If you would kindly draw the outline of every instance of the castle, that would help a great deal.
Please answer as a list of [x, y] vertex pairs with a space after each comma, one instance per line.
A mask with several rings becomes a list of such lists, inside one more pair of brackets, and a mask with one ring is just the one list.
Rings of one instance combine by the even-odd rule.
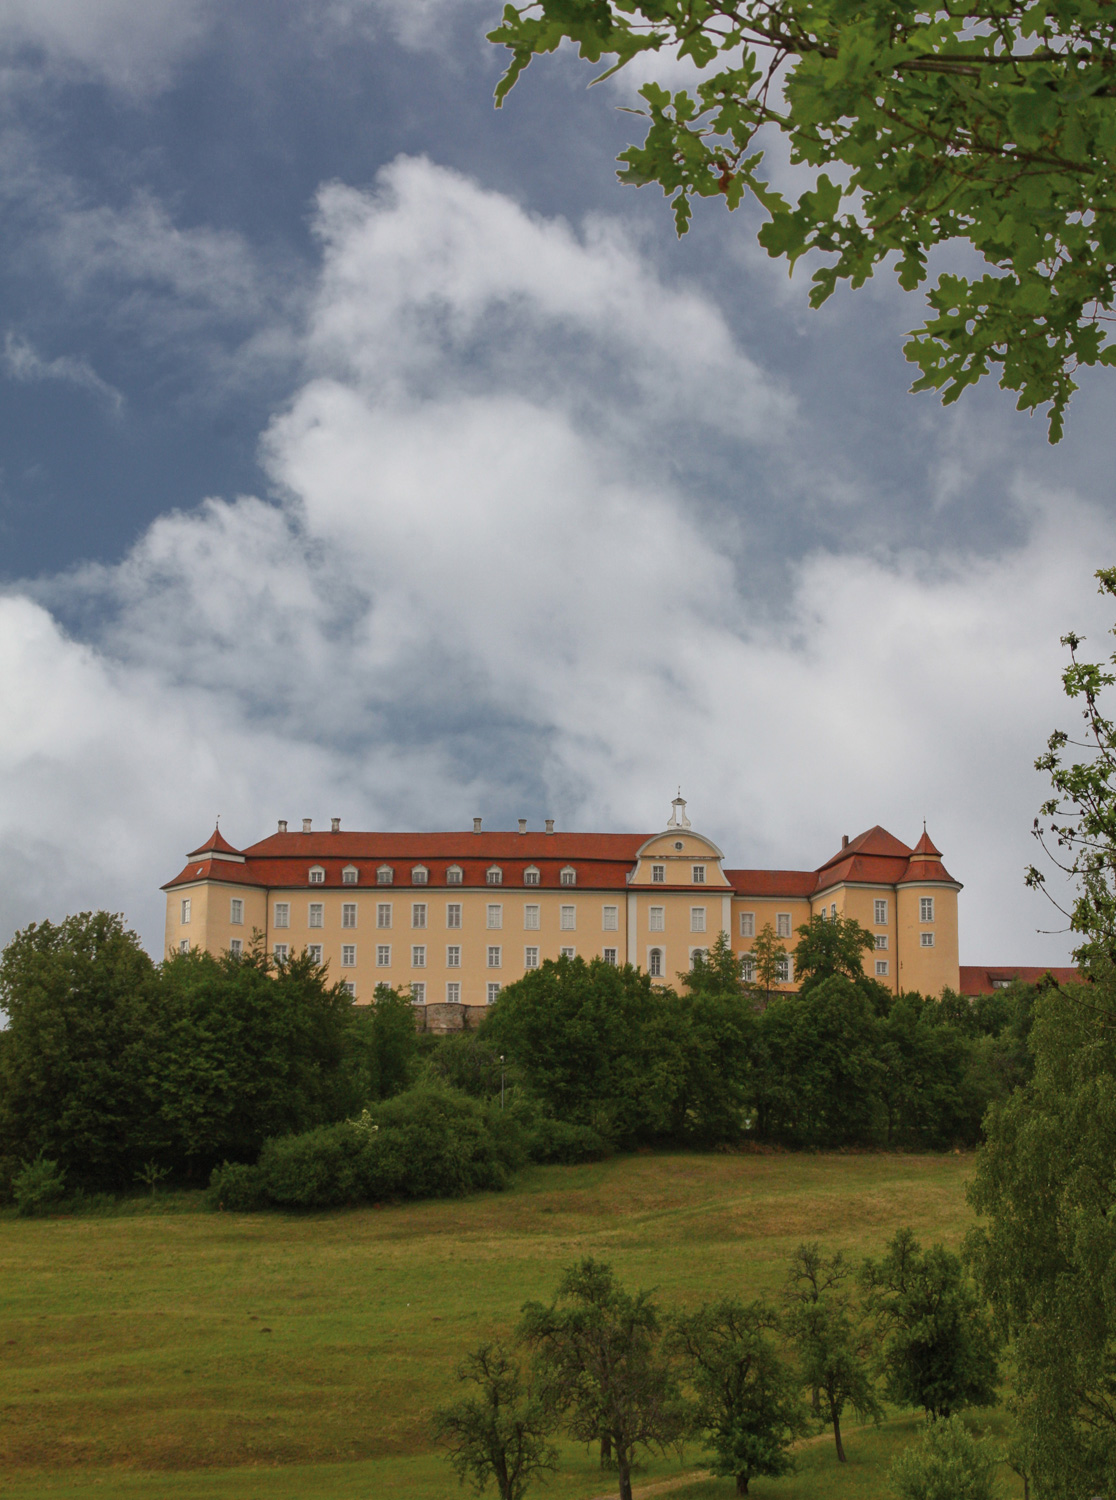
[[851, 840], [813, 871], [725, 869], [722, 850], [692, 827], [680, 794], [664, 831], [652, 834], [561, 833], [547, 819], [545, 831], [484, 831], [479, 817], [469, 832], [404, 833], [346, 832], [335, 818], [329, 831], [314, 831], [308, 818], [297, 833], [280, 821], [277, 833], [237, 851], [218, 831], [188, 856], [187, 866], [167, 885], [166, 950], [243, 951], [257, 931], [273, 954], [285, 958], [307, 950], [361, 1002], [370, 1002], [378, 983], [407, 988], [415, 1004], [484, 1007], [509, 983], [548, 959], [568, 955], [636, 965], [669, 984], [725, 931], [748, 979], [754, 938], [769, 925], [788, 950], [778, 987], [793, 990], [796, 928], [817, 914], [855, 918], [875, 936], [865, 969], [889, 989], [934, 995], [959, 986], [957, 881], [947, 872], [926, 830], [912, 849], [878, 825]]

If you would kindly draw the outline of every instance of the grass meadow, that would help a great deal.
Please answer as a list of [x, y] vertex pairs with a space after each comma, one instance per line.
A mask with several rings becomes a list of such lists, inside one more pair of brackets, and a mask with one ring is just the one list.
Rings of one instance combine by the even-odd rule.
[[[895, 1227], [909, 1223], [920, 1236], [956, 1247], [972, 1219], [963, 1195], [972, 1157], [896, 1155], [679, 1155], [627, 1156], [591, 1166], [532, 1168], [510, 1192], [469, 1199], [301, 1216], [209, 1214], [191, 1194], [125, 1205], [129, 1211], [39, 1220], [0, 1215], [0, 1471], [5, 1499], [258, 1500], [441, 1500], [462, 1492], [429, 1438], [432, 1408], [455, 1395], [454, 1367], [462, 1353], [486, 1337], [510, 1332], [525, 1299], [548, 1299], [565, 1264], [588, 1253], [609, 1260], [627, 1285], [657, 1287], [663, 1302], [692, 1305], [719, 1294], [753, 1295], [779, 1287], [789, 1251], [809, 1238], [857, 1255], [879, 1252]], [[796, 1476], [751, 1485], [758, 1500], [884, 1500], [889, 1457], [918, 1430], [919, 1418], [901, 1413], [879, 1429], [847, 1430], [848, 1467], [839, 1470], [827, 1437], [805, 1442]], [[648, 1461], [636, 1480], [647, 1491], [711, 1500], [734, 1493], [731, 1481], [702, 1478], [696, 1450]], [[588, 1500], [615, 1493], [614, 1481], [582, 1447], [566, 1445], [561, 1473], [531, 1493], [554, 1500]], [[1004, 1497], [1022, 1492], [1005, 1469]]]

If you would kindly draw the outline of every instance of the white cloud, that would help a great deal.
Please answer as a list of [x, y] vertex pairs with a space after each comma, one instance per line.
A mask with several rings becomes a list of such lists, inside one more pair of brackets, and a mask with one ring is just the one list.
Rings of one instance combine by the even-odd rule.
[[0, 0], [0, 50], [12, 57], [28, 51], [42, 59], [51, 71], [67, 76], [90, 76], [131, 94], [145, 94], [164, 85], [175, 65], [192, 52], [204, 35], [213, 9], [212, 0]]
[[75, 386], [105, 401], [114, 412], [120, 412], [125, 402], [121, 392], [100, 377], [87, 361], [77, 356], [63, 355], [50, 360], [43, 359], [27, 340], [9, 330], [5, 337], [2, 362], [10, 378], [21, 383], [35, 383], [45, 381], [57, 381]]
[[[753, 459], [794, 462], [795, 407], [738, 346], [710, 301], [663, 285], [632, 246], [598, 224], [580, 235], [424, 162], [398, 162], [370, 195], [332, 186], [321, 197], [322, 273], [305, 348], [308, 376], [266, 433], [263, 453], [281, 500], [210, 500], [195, 513], [163, 516], [121, 564], [51, 580], [0, 607], [0, 853], [3, 926], [89, 904], [123, 905], [158, 952], [161, 903], [156, 891], [219, 812], [233, 842], [257, 839], [280, 817], [343, 815], [346, 826], [466, 826], [469, 816], [557, 815], [561, 826], [655, 828], [681, 780], [695, 820], [739, 864], [816, 866], [849, 834], [878, 821], [912, 841], [924, 815], [954, 874], [965, 883], [962, 956], [971, 961], [1058, 961], [1067, 945], [1031, 935], [1047, 914], [1021, 887], [1031, 816], [1044, 791], [1030, 764], [1055, 723], [1062, 723], [1057, 636], [1072, 625], [1101, 635], [1102, 609], [1087, 593], [1091, 568], [1105, 561], [1106, 532], [1075, 498], [1018, 491], [1023, 545], [996, 557], [834, 556], [802, 543], [777, 608], [746, 517], [732, 533], [688, 497], [685, 472], [664, 461], [664, 433], [693, 429], [736, 440], [744, 497], [758, 507], [779, 485], [749, 479]], [[65, 637], [55, 619], [100, 617], [87, 645]]]

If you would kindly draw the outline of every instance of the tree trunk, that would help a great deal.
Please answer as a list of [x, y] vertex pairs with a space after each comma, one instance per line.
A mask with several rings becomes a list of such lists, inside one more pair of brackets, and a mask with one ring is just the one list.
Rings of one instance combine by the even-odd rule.
[[619, 1473], [619, 1500], [632, 1500], [632, 1491], [630, 1466], [622, 1452], [618, 1448], [617, 1453], [617, 1462]]
[[840, 1463], [847, 1462], [842, 1440], [840, 1426], [840, 1416], [836, 1409], [831, 1407], [833, 1432], [834, 1434], [837, 1458]]
[[749, 1477], [748, 1473], [739, 1473], [736, 1477], [736, 1495], [745, 1495], [748, 1493]]
[[602, 1470], [610, 1467], [612, 1458], [612, 1441], [611, 1434], [606, 1432], [601, 1434], [600, 1443], [600, 1466]]

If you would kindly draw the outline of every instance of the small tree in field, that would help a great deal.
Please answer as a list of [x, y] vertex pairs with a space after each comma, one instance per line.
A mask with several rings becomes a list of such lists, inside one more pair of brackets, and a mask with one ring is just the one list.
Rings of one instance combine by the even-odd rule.
[[671, 1343], [686, 1361], [698, 1401], [693, 1424], [707, 1441], [712, 1472], [734, 1478], [737, 1495], [747, 1495], [751, 1479], [761, 1476], [777, 1477], [791, 1471], [790, 1445], [806, 1425], [794, 1375], [783, 1363], [770, 1336], [780, 1326], [776, 1313], [762, 1303], [724, 1300], [675, 1319]]
[[824, 1416], [832, 1427], [838, 1461], [846, 1462], [841, 1432], [841, 1417], [847, 1405], [861, 1418], [879, 1421], [883, 1412], [875, 1392], [867, 1361], [868, 1340], [854, 1322], [850, 1284], [851, 1269], [840, 1252], [827, 1260], [816, 1243], [799, 1246], [792, 1256], [785, 1296], [789, 1305], [787, 1325], [800, 1358], [802, 1383], [811, 1389], [815, 1411]]
[[435, 1412], [435, 1437], [449, 1449], [449, 1460], [462, 1484], [469, 1479], [479, 1494], [494, 1480], [500, 1500], [521, 1500], [535, 1475], [556, 1468], [557, 1453], [548, 1440], [553, 1423], [542, 1401], [524, 1384], [517, 1361], [498, 1343], [487, 1343], [466, 1357], [456, 1373], [459, 1381], [474, 1385], [477, 1392]]
[[919, 1442], [905, 1450], [892, 1464], [889, 1475], [891, 1487], [901, 1500], [994, 1500], [997, 1490], [995, 1482], [996, 1458], [988, 1442], [974, 1438], [958, 1416], [931, 1423], [923, 1433]]
[[534, 1301], [525, 1305], [518, 1335], [534, 1353], [545, 1399], [560, 1413], [570, 1434], [584, 1443], [600, 1443], [602, 1459], [618, 1470], [620, 1500], [632, 1500], [631, 1473], [639, 1447], [662, 1449], [681, 1440], [685, 1426], [685, 1412], [675, 1377], [664, 1349], [658, 1313], [647, 1291], [630, 1294], [618, 1286], [608, 1265], [587, 1258], [567, 1269], [559, 1285], [557, 1297], [549, 1308]]

